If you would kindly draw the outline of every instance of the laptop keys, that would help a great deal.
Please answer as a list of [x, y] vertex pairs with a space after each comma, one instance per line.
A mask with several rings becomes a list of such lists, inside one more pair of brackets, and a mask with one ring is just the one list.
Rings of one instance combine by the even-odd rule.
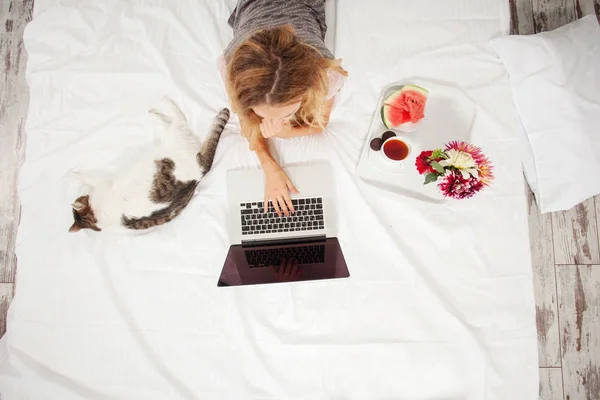
[[[247, 235], [297, 231], [305, 231], [319, 229], [324, 229], [323, 206], [322, 198], [303, 198], [299, 199], [292, 199], [292, 203], [296, 211], [288, 217], [284, 215], [278, 217], [271, 201], [267, 203], [267, 213], [264, 212], [265, 203], [260, 201], [240, 203], [240, 212], [241, 218], [242, 234]], [[320, 220], [321, 225], [317, 224]]]

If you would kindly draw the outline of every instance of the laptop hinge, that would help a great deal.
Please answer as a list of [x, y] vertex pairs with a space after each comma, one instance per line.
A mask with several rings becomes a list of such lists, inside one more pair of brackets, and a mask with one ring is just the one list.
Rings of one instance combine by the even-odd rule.
[[312, 236], [292, 237], [279, 239], [275, 239], [247, 240], [241, 242], [242, 247], [274, 246], [275, 245], [288, 245], [308, 243], [321, 242], [326, 241], [326, 235], [321, 235]]

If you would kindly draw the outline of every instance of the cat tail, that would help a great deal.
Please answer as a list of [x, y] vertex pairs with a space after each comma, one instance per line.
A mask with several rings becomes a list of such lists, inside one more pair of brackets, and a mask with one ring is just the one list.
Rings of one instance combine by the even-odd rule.
[[169, 205], [150, 214], [149, 216], [137, 218], [129, 218], [122, 214], [121, 223], [124, 227], [135, 230], [140, 230], [147, 229], [164, 224], [169, 222], [179, 215], [188, 204], [192, 198], [199, 182], [196, 179], [191, 181], [178, 183], [176, 188], [174, 189], [173, 198]]
[[230, 110], [224, 107], [217, 115], [214, 121], [212, 128], [203, 145], [201, 151], [197, 155], [198, 164], [203, 168], [203, 174], [205, 174], [211, 169], [220, 137], [230, 117]]

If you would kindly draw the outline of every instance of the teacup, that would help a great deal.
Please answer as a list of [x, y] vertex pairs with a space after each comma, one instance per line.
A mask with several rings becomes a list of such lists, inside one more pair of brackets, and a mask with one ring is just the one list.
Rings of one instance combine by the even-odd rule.
[[403, 139], [396, 136], [387, 139], [383, 144], [381, 148], [381, 152], [384, 159], [391, 163], [398, 164], [402, 163], [407, 158], [411, 151], [410, 145]]

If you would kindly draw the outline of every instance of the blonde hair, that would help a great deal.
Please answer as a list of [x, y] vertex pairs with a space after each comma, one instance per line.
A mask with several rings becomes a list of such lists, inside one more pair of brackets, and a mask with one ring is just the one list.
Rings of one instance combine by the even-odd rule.
[[317, 49], [298, 40], [291, 25], [257, 31], [246, 39], [234, 50], [227, 66], [226, 85], [233, 111], [239, 115], [242, 133], [248, 140], [252, 150], [256, 149], [256, 144], [261, 135], [259, 126], [262, 120], [251, 108], [262, 104], [273, 105], [285, 105], [301, 100], [301, 105], [291, 125], [318, 128], [324, 128], [327, 102], [326, 97], [329, 89], [327, 71], [332, 69], [343, 75], [348, 74], [340, 65], [340, 60], [325, 59]]

